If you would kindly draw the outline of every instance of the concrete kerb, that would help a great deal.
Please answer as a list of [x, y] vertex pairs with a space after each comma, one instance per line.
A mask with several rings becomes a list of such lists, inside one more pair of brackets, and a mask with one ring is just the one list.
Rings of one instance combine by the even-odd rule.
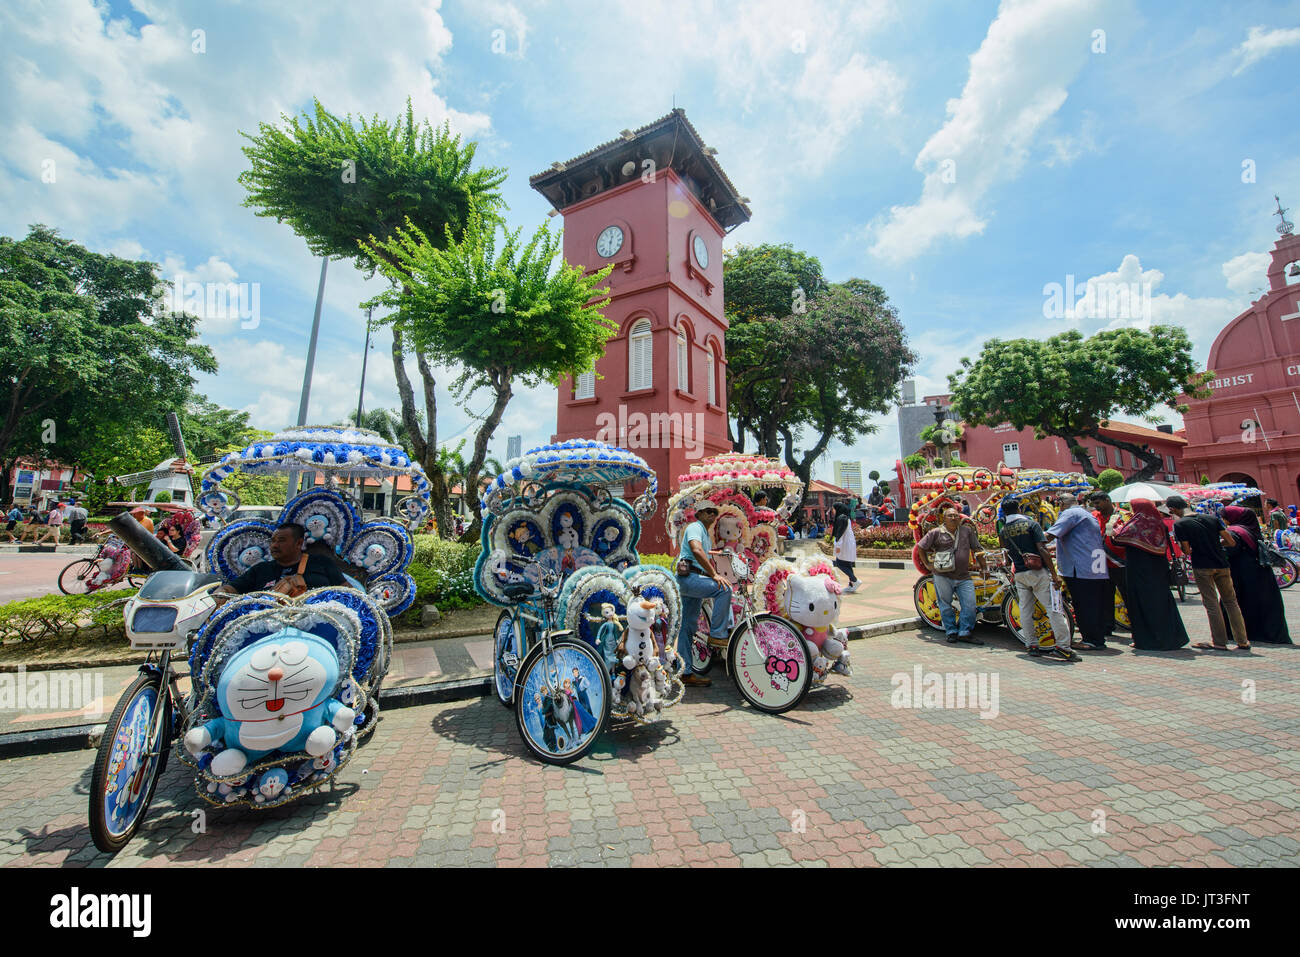
[[[0, 759], [35, 756], [74, 750], [98, 748], [105, 724], [84, 724], [76, 726], [0, 734]], [[491, 676], [479, 677], [381, 689], [379, 699], [381, 709], [393, 709], [483, 697], [493, 693]], [[919, 616], [846, 627], [849, 640], [858, 640], [909, 630], [921, 624]]]

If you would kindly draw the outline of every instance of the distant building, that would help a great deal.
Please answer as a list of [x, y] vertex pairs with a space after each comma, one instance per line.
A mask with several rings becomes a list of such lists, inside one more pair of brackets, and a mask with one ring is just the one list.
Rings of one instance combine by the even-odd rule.
[[[1032, 427], [1017, 431], [1009, 422], [996, 426], [965, 427], [956, 447], [957, 457], [971, 466], [993, 468], [1000, 462], [1012, 468], [1040, 468], [1068, 472], [1083, 471], [1063, 439], [1054, 437], [1036, 438]], [[1098, 430], [1103, 437], [1147, 447], [1161, 456], [1161, 467], [1152, 477], [1153, 482], [1170, 483], [1188, 480], [1182, 473], [1182, 456], [1188, 440], [1168, 426], [1154, 428], [1111, 420], [1109, 425]], [[1109, 468], [1121, 472], [1126, 482], [1144, 468], [1146, 463], [1134, 454], [1085, 437], [1080, 443], [1089, 453], [1097, 474]], [[933, 464], [938, 450], [933, 445], [925, 443], [908, 452], [919, 452]]]
[[1267, 271], [1268, 291], [1223, 327], [1210, 348], [1208, 368], [1214, 370], [1213, 395], [1207, 399], [1185, 399], [1190, 409], [1184, 416], [1188, 446], [1186, 452], [1188, 480], [1237, 481], [1257, 487], [1286, 504], [1300, 500], [1300, 320], [1300, 239], [1278, 201], [1278, 240], [1274, 245]]
[[[898, 412], [898, 421], [900, 448], [900, 459], [905, 458], [918, 450], [923, 443], [921, 433], [925, 428], [936, 424], [935, 409], [940, 408], [946, 415], [951, 406], [949, 395], [924, 396], [921, 405], [905, 404], [900, 406]], [[903, 398], [905, 403], [910, 400], [914, 403], [915, 390], [910, 380], [904, 383]]]
[[835, 485], [848, 490], [858, 497], [862, 497], [864, 493], [862, 467], [860, 461], [855, 462], [835, 461], [833, 468]]
[[827, 526], [831, 522], [833, 505], [838, 502], [846, 502], [855, 495], [848, 489], [831, 484], [815, 478], [807, 488], [797, 514], [803, 518], [805, 522], [815, 521]]
[[519, 457], [522, 453], [522, 437], [518, 435], [508, 437], [507, 443], [507, 459], [514, 459]]

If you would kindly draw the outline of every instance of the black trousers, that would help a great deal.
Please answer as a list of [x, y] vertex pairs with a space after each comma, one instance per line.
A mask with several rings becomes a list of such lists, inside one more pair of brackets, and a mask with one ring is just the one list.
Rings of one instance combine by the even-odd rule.
[[1080, 641], [1105, 645], [1107, 612], [1113, 621], [1114, 599], [1114, 584], [1109, 578], [1093, 579], [1065, 576], [1064, 580], [1071, 598]]
[[834, 562], [835, 567], [844, 572], [848, 577], [851, 585], [857, 581], [854, 569], [854, 564], [846, 560], [835, 559]]
[[70, 541], [73, 543], [78, 543], [84, 535], [85, 531], [86, 521], [82, 520], [70, 520]]

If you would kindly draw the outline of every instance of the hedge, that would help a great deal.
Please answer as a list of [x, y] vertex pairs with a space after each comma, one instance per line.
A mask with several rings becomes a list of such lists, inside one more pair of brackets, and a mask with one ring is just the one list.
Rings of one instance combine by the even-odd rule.
[[56, 637], [94, 626], [102, 627], [105, 634], [122, 629], [123, 623], [122, 602], [136, 593], [137, 589], [114, 589], [110, 591], [81, 595], [54, 594], [12, 601], [0, 606], [0, 639], [35, 640], [49, 636]]

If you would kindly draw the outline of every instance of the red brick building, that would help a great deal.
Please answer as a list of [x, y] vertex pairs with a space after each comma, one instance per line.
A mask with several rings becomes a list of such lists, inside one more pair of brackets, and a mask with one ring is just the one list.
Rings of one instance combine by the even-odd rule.
[[[957, 446], [957, 457], [973, 466], [994, 467], [1000, 462], [1015, 468], [1041, 468], [1069, 472], [1082, 470], [1063, 439], [1052, 437], [1036, 439], [1032, 428], [1017, 430], [1008, 423], [997, 426], [965, 427]], [[1147, 447], [1161, 456], [1162, 466], [1152, 477], [1153, 481], [1167, 483], [1191, 480], [1181, 472], [1187, 439], [1169, 426], [1157, 428], [1113, 421], [1099, 431], [1102, 436]], [[1087, 449], [1098, 473], [1108, 468], [1119, 470], [1127, 482], [1147, 464], [1135, 455], [1093, 439], [1084, 438], [1080, 444]], [[937, 451], [933, 445], [928, 444], [916, 450], [932, 462]]]

